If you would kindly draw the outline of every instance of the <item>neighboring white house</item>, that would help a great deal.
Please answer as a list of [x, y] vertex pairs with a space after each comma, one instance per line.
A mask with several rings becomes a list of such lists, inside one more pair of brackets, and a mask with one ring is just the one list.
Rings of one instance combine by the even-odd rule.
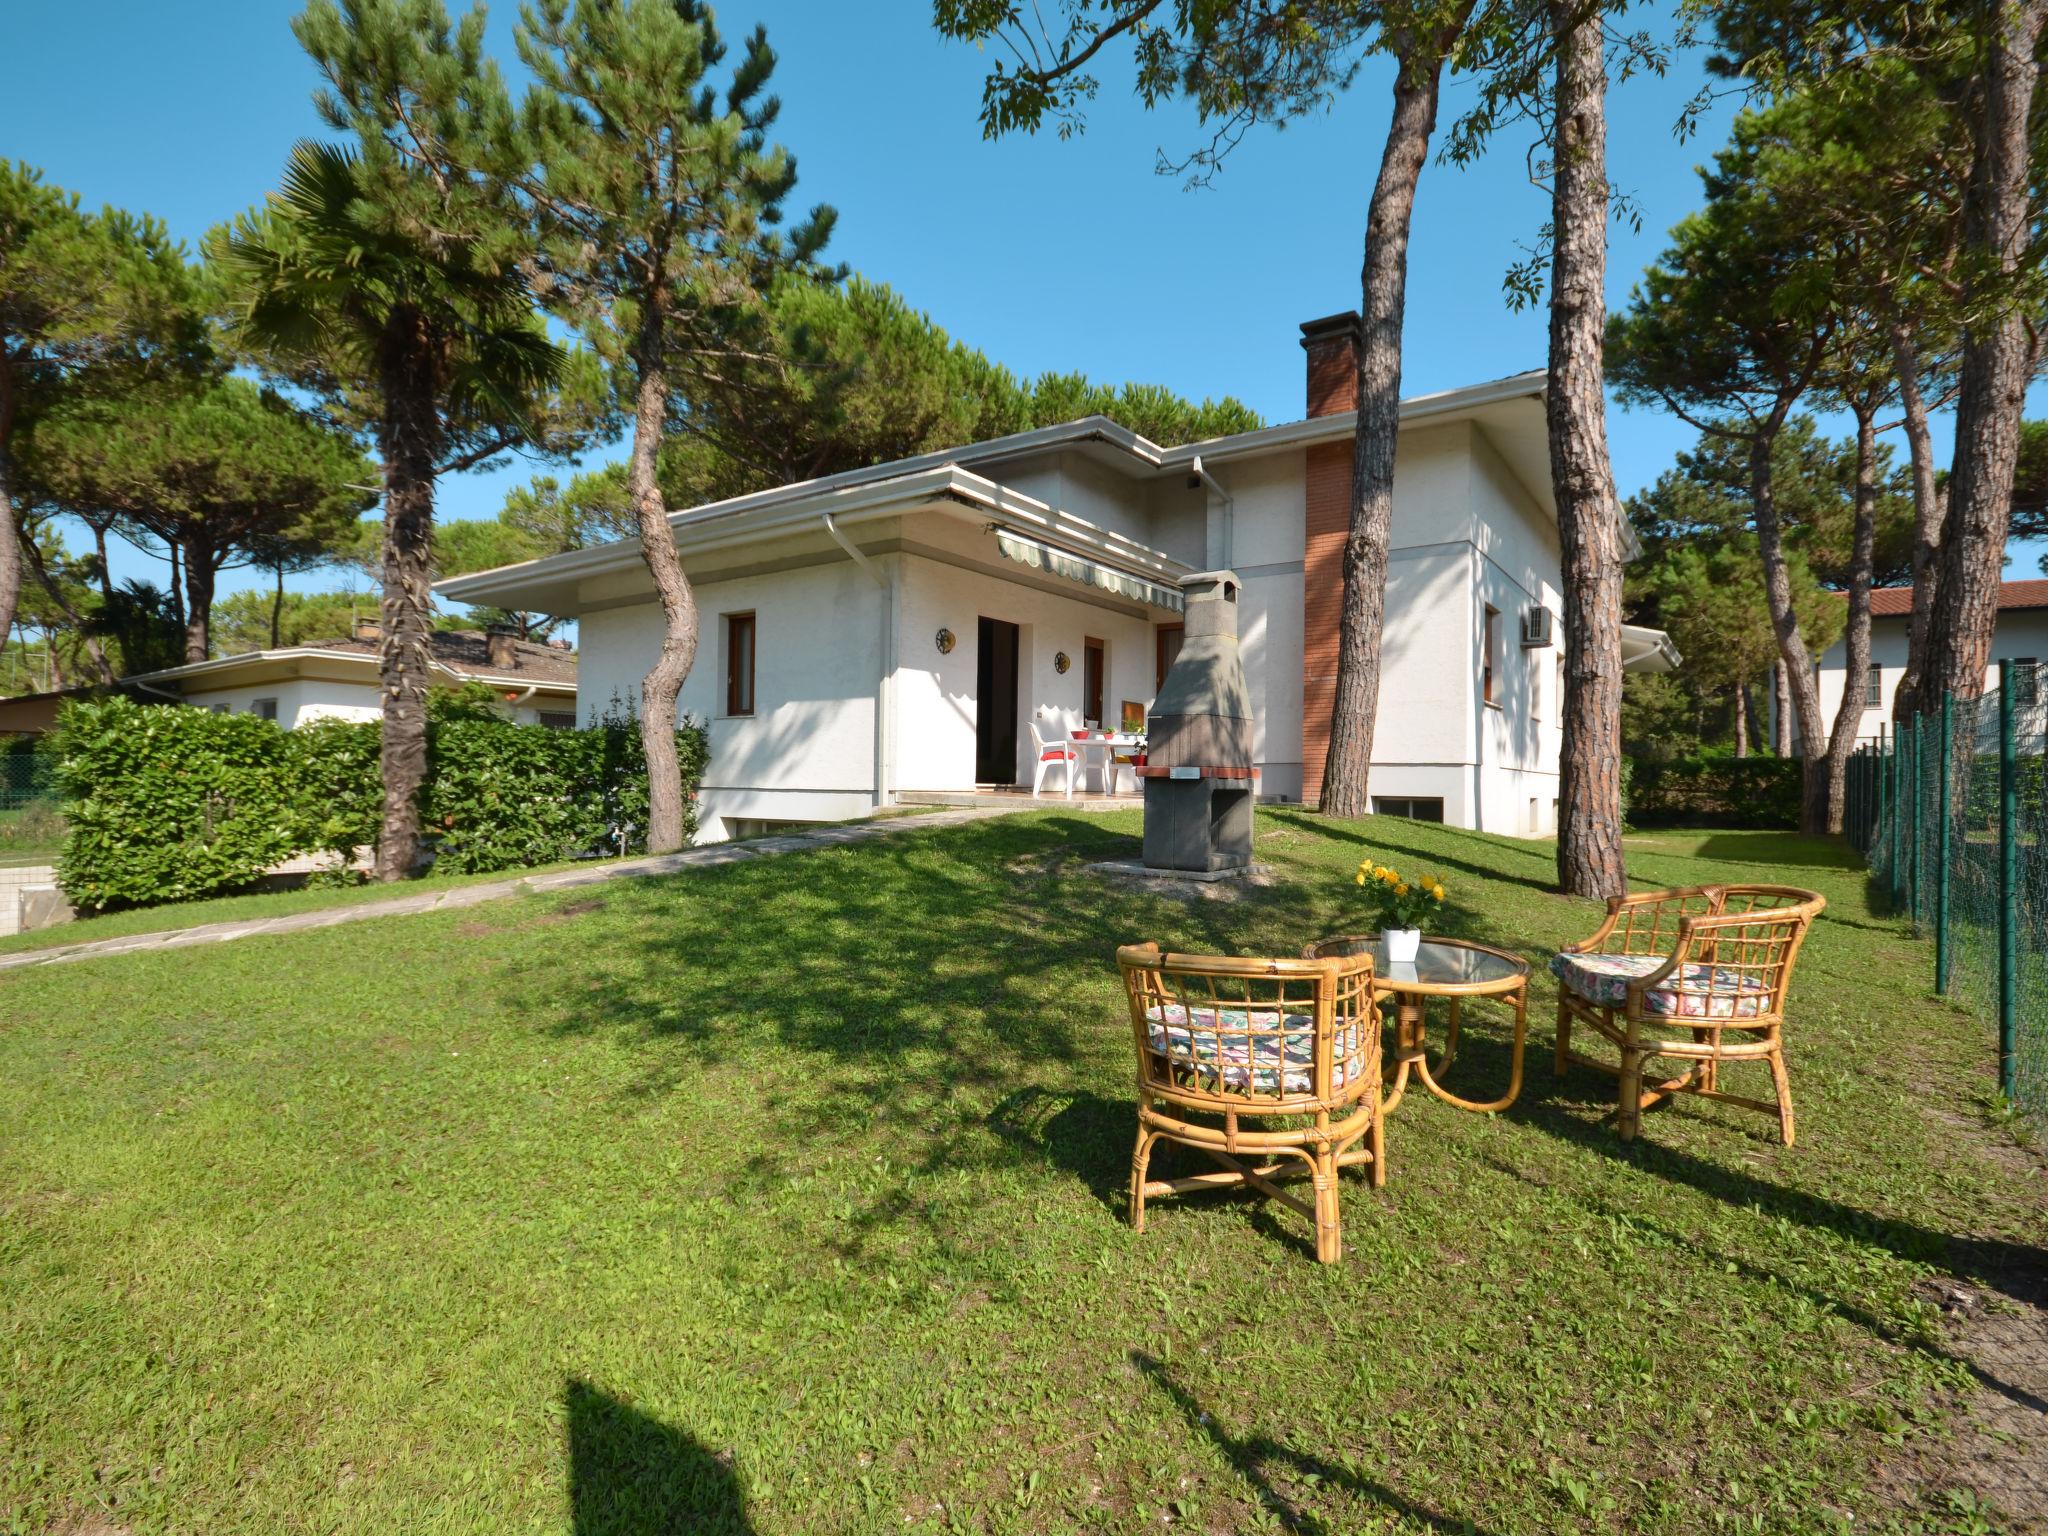
[[[313, 719], [371, 720], [381, 717], [378, 631], [374, 622], [363, 622], [354, 636], [234, 655], [124, 678], [122, 686], [180, 698], [188, 704], [221, 712], [254, 713], [290, 729]], [[566, 727], [576, 724], [577, 658], [573, 652], [519, 640], [505, 632], [434, 631], [430, 638], [430, 660], [437, 681], [450, 688], [476, 680], [498, 692], [509, 716], [520, 722]]]
[[[711, 755], [700, 802], [700, 835], [710, 841], [764, 824], [847, 818], [904, 797], [1031, 783], [1034, 727], [1048, 735], [1146, 710], [1179, 644], [1180, 577], [1226, 566], [1241, 575], [1240, 649], [1256, 712], [1254, 754], [1266, 800], [1315, 800], [1328, 737], [1351, 474], [1358, 317], [1346, 314], [1302, 326], [1308, 366], [1308, 419], [1186, 446], [1164, 449], [1099, 416], [754, 494], [670, 514], [701, 614], [699, 650], [680, 707], [710, 723]], [[1560, 556], [1547, 453], [1542, 374], [1531, 373], [1404, 402], [1372, 787], [1376, 810], [1527, 836], [1554, 831], [1561, 685]], [[663, 625], [635, 540], [445, 580], [437, 590], [456, 601], [572, 615], [580, 622], [583, 716], [635, 698]], [[1630, 630], [1631, 666], [1662, 670], [1677, 658], [1658, 631]]]
[[[1872, 590], [1871, 667], [1857, 739], [1859, 744], [1879, 742], [1890, 731], [1893, 698], [1907, 662], [1913, 588], [1902, 586]], [[1997, 689], [2000, 664], [2008, 660], [2024, 662], [2048, 661], [2048, 579], [2029, 579], [2001, 583], [1998, 621], [1986, 674], [1986, 688]], [[1847, 670], [1845, 641], [1838, 639], [1821, 657], [1817, 665], [1821, 718], [1831, 731], [1841, 703]], [[1794, 752], [1799, 739], [1796, 714], [1790, 724]]]

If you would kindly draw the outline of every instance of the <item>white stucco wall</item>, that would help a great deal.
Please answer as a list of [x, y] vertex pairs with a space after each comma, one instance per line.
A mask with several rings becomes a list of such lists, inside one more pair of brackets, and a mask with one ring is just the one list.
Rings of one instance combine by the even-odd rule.
[[[316, 678], [288, 678], [262, 684], [227, 688], [187, 689], [183, 696], [187, 704], [207, 709], [225, 705], [231, 713], [250, 713], [259, 699], [277, 699], [277, 722], [287, 730], [323, 717], [364, 722], [381, 718], [381, 697], [375, 684]], [[538, 697], [507, 709], [509, 717], [522, 724], [538, 724], [543, 713], [577, 714], [575, 699]]]
[[[1909, 617], [1873, 617], [1871, 628], [1872, 667], [1880, 669], [1882, 703], [1864, 708], [1858, 730], [1858, 743], [1875, 743], [1889, 732], [1894, 697], [1908, 658], [1910, 626]], [[1985, 676], [1986, 691], [1998, 688], [2000, 661], [2024, 658], [2048, 664], [2048, 609], [2019, 609], [2001, 612]], [[1822, 654], [1818, 667], [1819, 699], [1823, 726], [1832, 731], [1846, 681], [1846, 644], [1840, 638]], [[1799, 739], [1796, 712], [1792, 721], [1792, 738], [1795, 746]], [[1769, 708], [1775, 715], [1775, 699]]]

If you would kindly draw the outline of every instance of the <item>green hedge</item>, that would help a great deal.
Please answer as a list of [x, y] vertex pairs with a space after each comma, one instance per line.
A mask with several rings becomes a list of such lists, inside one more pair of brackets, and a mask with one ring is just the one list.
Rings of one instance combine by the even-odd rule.
[[1793, 758], [1706, 755], [1665, 760], [1633, 759], [1627, 816], [1631, 827], [1679, 826], [1796, 829], [1799, 823], [1802, 787], [1802, 763]]
[[[73, 904], [88, 911], [190, 899], [249, 886], [268, 868], [296, 854], [329, 849], [343, 855], [375, 842], [381, 819], [380, 724], [322, 720], [291, 732], [256, 717], [114, 699], [66, 705], [53, 740], [69, 828], [57, 875]], [[647, 788], [637, 722], [615, 704], [598, 725], [571, 731], [511, 723], [492, 711], [487, 691], [435, 696], [430, 712], [428, 780], [422, 795], [423, 826], [437, 867], [463, 872], [491, 871], [644, 846]], [[708, 753], [703, 726], [687, 720], [678, 733], [687, 800], [692, 806]]]

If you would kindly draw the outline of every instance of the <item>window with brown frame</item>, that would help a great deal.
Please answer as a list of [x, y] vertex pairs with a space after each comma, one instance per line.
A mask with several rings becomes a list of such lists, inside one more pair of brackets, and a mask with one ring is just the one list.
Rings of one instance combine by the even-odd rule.
[[1106, 663], [1106, 653], [1104, 641], [1087, 636], [1084, 640], [1084, 689], [1083, 712], [1084, 720], [1095, 727], [1105, 728], [1109, 725], [1104, 713]]
[[755, 708], [756, 617], [753, 611], [726, 615], [726, 715], [731, 716], [752, 716]]
[[1482, 670], [1483, 698], [1488, 705], [1497, 705], [1495, 656], [1499, 614], [1490, 604], [1484, 611]]

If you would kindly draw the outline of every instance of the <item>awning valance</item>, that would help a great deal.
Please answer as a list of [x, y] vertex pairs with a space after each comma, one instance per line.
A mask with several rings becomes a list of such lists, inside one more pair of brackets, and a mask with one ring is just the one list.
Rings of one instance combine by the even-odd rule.
[[1029, 567], [1055, 574], [1132, 600], [1175, 612], [1184, 612], [1184, 599], [1177, 589], [1131, 574], [998, 527], [993, 530], [1002, 555]]

